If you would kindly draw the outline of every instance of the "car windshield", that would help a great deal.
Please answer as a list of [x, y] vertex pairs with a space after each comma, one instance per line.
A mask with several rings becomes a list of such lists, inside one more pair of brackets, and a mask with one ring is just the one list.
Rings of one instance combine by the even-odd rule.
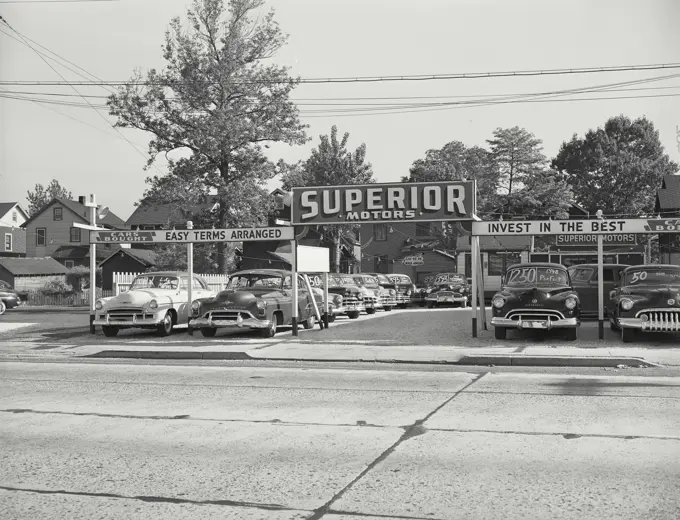
[[333, 276], [329, 278], [329, 284], [336, 286], [352, 285], [356, 285], [353, 279], [349, 277], [337, 276]]
[[388, 277], [382, 274], [374, 274], [376, 275], [372, 275], [376, 280], [377, 278], [377, 283], [381, 285], [386, 284], [392, 284], [392, 283]]
[[388, 277], [393, 283], [409, 284], [412, 283], [410, 278], [406, 275], [392, 275]]
[[624, 285], [633, 285], [650, 284], [654, 285], [659, 284], [680, 284], [680, 268], [676, 269], [671, 268], [665, 269], [646, 269], [642, 268], [626, 272]]
[[449, 284], [465, 284], [465, 279], [462, 275], [458, 274], [443, 273], [436, 276], [434, 280], [434, 285]]
[[280, 274], [258, 273], [249, 273], [247, 274], [240, 274], [231, 276], [227, 288], [233, 289], [242, 288], [260, 287], [273, 288], [283, 288], [283, 278]]
[[355, 276], [353, 279], [357, 285], [371, 287], [378, 287], [379, 285], [376, 278], [371, 276], [365, 275], [360, 276]]
[[572, 282], [586, 282], [590, 280], [594, 272], [594, 268], [576, 268], [569, 271]]
[[533, 267], [521, 267], [509, 269], [506, 274], [505, 281], [505, 285], [510, 287], [535, 286], [569, 286], [569, 277], [566, 269], [555, 268], [551, 267]]
[[147, 275], [143, 276], [139, 276], [134, 279], [129, 290], [148, 289], [167, 289], [174, 290], [178, 288], [179, 281], [178, 277], [165, 275]]
[[0, 290], [11, 290], [11, 287], [7, 282], [0, 280]]

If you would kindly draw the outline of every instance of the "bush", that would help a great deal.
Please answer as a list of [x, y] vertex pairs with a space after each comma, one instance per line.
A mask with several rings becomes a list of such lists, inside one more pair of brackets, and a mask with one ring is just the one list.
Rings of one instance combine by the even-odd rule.
[[[76, 266], [68, 270], [67, 277], [67, 283], [78, 291], [81, 291], [89, 289], [90, 283], [90, 270], [88, 266]], [[102, 287], [102, 268], [96, 268], [96, 287]]]
[[73, 287], [69, 284], [63, 281], [59, 280], [51, 280], [53, 281], [46, 282], [44, 286], [38, 290], [40, 293], [46, 295], [68, 295], [74, 293]]

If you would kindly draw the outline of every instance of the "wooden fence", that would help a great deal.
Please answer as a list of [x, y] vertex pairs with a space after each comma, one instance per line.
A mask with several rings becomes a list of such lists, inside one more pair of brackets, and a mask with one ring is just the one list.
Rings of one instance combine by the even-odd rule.
[[[114, 295], [117, 295], [128, 290], [134, 278], [139, 275], [152, 275], [154, 272], [140, 273], [129, 273], [113, 272], [113, 291]], [[195, 273], [195, 275], [203, 279], [211, 290], [218, 292], [225, 289], [230, 275], [216, 274], [205, 274]]]
[[[20, 296], [22, 300], [22, 305], [29, 306], [54, 306], [75, 307], [82, 306], [89, 307], [90, 303], [90, 295], [89, 291], [81, 292], [77, 292], [69, 294], [59, 294], [49, 295], [41, 293], [37, 291], [31, 291], [27, 292], [20, 292]], [[104, 291], [97, 289], [96, 297], [99, 298], [103, 297], [114, 296], [114, 291]]]

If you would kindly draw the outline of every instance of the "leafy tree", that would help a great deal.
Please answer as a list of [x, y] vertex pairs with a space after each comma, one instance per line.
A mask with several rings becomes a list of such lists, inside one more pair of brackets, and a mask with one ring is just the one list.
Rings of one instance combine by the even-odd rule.
[[[312, 150], [310, 157], [303, 163], [292, 164], [283, 172], [282, 179], [283, 189], [288, 190], [296, 186], [323, 186], [365, 184], [375, 182], [373, 176], [372, 165], [366, 161], [366, 144], [361, 144], [354, 152], [350, 152], [347, 148], [350, 133], [345, 133], [339, 141], [337, 128], [334, 124], [331, 129], [330, 135], [321, 135], [318, 147]], [[339, 273], [340, 265], [340, 249], [342, 237], [347, 235], [357, 228], [357, 224], [351, 225], [340, 225], [318, 226], [323, 235], [332, 241], [335, 251], [333, 266], [334, 271]]]
[[[140, 129], [151, 133], [149, 168], [159, 154], [181, 151], [188, 155], [171, 167], [169, 175], [183, 175], [199, 184], [202, 194], [214, 189], [219, 197], [218, 227], [226, 227], [234, 215], [245, 213], [231, 211], [230, 202], [249, 198], [251, 194], [243, 189], [262, 185], [276, 174], [274, 166], [263, 153], [270, 142], [282, 142], [292, 145], [306, 142], [305, 126], [300, 123], [297, 108], [289, 96], [299, 81], [289, 76], [288, 69], [268, 62], [288, 40], [275, 21], [273, 11], [259, 17], [254, 16], [264, 0], [229, 0], [227, 10], [222, 0], [194, 0], [187, 14], [187, 27], [177, 18], [173, 19], [166, 33], [164, 51], [165, 67], [162, 71], [150, 70], [144, 78], [139, 72], [108, 101], [111, 115], [116, 116], [118, 126]], [[227, 270], [227, 247], [221, 241], [218, 245], [218, 263], [221, 273]]]
[[41, 184], [36, 184], [33, 191], [28, 191], [27, 193], [28, 207], [27, 212], [30, 216], [34, 215], [40, 211], [55, 198], [72, 199], [72, 193], [61, 186], [58, 180], [53, 179], [46, 188]]
[[555, 170], [547, 169], [532, 173], [525, 178], [524, 187], [509, 194], [500, 197], [501, 204], [494, 212], [494, 217], [499, 218], [505, 215], [515, 218], [521, 216], [527, 219], [569, 219], [569, 207], [573, 201], [573, 193], [571, 188], [567, 183], [565, 177]]
[[490, 152], [501, 179], [501, 187], [507, 189], [508, 195], [512, 195], [513, 189], [517, 184], [521, 184], [527, 177], [543, 169], [547, 161], [542, 152], [541, 140], [535, 138], [533, 134], [522, 128], [516, 126], [508, 129], [497, 128], [493, 133], [494, 138], [486, 141], [490, 147]]
[[678, 166], [665, 153], [653, 124], [645, 116], [632, 121], [628, 117], [621, 115], [609, 119], [602, 128], [588, 131], [583, 139], [574, 135], [570, 141], [563, 144], [551, 164], [566, 175], [567, 180], [572, 187], [577, 202], [593, 214], [600, 208], [606, 214], [636, 215], [653, 211], [656, 191], [660, 187], [663, 176], [678, 172]]

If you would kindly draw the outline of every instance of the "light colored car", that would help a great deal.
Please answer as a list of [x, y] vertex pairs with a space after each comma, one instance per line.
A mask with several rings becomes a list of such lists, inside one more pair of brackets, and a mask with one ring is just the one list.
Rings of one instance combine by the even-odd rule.
[[[128, 291], [114, 297], [98, 299], [95, 305], [96, 311], [94, 325], [100, 325], [105, 336], [110, 337], [116, 336], [121, 329], [130, 328], [156, 329], [159, 336], [168, 336], [176, 326], [187, 326], [189, 309], [188, 300], [188, 272], [152, 272], [137, 276], [133, 281]], [[192, 299], [215, 297], [215, 292], [211, 290], [202, 278], [194, 275], [192, 287]]]

